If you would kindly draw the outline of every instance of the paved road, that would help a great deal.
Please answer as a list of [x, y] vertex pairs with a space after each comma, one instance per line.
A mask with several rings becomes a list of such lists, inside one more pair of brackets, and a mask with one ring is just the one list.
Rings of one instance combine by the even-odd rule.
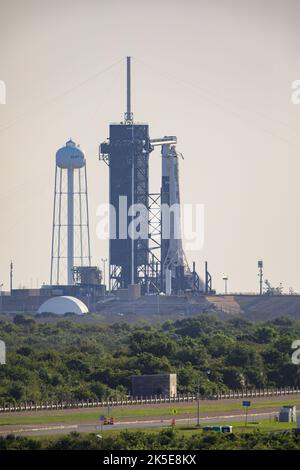
[[[100, 422], [76, 423], [77, 422], [71, 424], [67, 423], [61, 423], [46, 425], [4, 425], [0, 427], [0, 435], [6, 435], [12, 433], [16, 435], [32, 436], [37, 435], [43, 435], [66, 434], [72, 431], [83, 432], [101, 432]], [[116, 421], [114, 425], [103, 426], [103, 430], [116, 429], [141, 428], [152, 428], [166, 426], [170, 426], [172, 418], [157, 419], [151, 418], [143, 420], [120, 421]], [[243, 412], [224, 412], [222, 413], [215, 413], [210, 416], [201, 416], [200, 423], [210, 423], [232, 421], [239, 421], [243, 420], [245, 416]], [[277, 411], [258, 411], [256, 412], [248, 413], [248, 421], [258, 421], [264, 419], [273, 418]], [[176, 423], [181, 425], [186, 424], [196, 424], [196, 418], [194, 417], [186, 418], [176, 417]]]
[[[91, 413], [106, 414], [106, 408], [96, 408], [43, 411], [30, 411], [7, 413], [1, 413], [0, 418], [11, 417], [37, 417], [46, 415], [58, 418], [54, 422], [47, 424], [22, 424], [0, 425], [0, 436], [9, 434], [34, 436], [35, 435], [43, 435], [66, 434], [72, 431], [83, 432], [101, 432], [100, 426], [100, 422], [87, 416], [85, 421], [82, 420], [82, 414]], [[191, 403], [173, 403], [152, 405], [151, 408], [155, 407], [161, 409], [161, 415], [157, 417], [131, 418], [118, 418], [113, 426], [104, 426], [104, 430], [115, 429], [138, 428], [149, 428], [154, 427], [169, 426], [174, 416], [177, 424], [196, 424], [196, 413], [188, 414], [179, 408], [189, 406], [196, 406], [195, 402]], [[244, 411], [241, 407], [241, 399], [228, 399], [223, 401], [211, 400], [201, 400], [201, 406], [218, 405], [236, 405], [236, 409], [231, 411], [209, 412], [201, 412], [200, 424], [206, 423], [243, 421], [245, 417]], [[257, 421], [272, 418], [278, 413], [279, 405], [275, 406], [275, 401], [284, 401], [292, 403], [296, 400], [300, 400], [300, 395], [271, 397], [269, 399], [265, 397], [250, 399], [252, 403], [264, 402], [263, 408], [255, 410], [249, 411], [248, 416], [248, 421]], [[62, 422], [62, 417], [69, 414], [78, 415], [78, 420], [66, 422]], [[133, 405], [129, 409], [146, 409], [145, 405]], [[179, 414], [175, 416], [170, 415], [170, 408], [176, 408]], [[119, 406], [112, 409], [116, 412], [130, 407]], [[272, 401], [272, 404], [268, 405], [268, 401]]]

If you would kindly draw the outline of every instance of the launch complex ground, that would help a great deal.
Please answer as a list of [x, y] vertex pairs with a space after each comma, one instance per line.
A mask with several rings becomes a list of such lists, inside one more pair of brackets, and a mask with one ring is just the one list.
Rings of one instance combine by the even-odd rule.
[[[209, 295], [199, 295], [171, 296], [154, 295], [141, 297], [132, 301], [119, 300], [115, 295], [100, 296], [94, 303], [84, 296], [78, 297], [88, 304], [90, 313], [83, 316], [74, 315], [72, 320], [80, 322], [100, 322], [111, 323], [123, 321], [133, 323], [139, 321], [143, 321], [151, 323], [159, 323], [168, 320], [174, 320], [186, 317], [210, 314], [224, 320], [239, 317], [252, 321], [268, 321], [277, 317], [289, 315], [295, 318], [300, 318], [300, 295], [272, 295], [274, 296], [247, 294]], [[22, 297], [18, 296], [2, 296], [1, 301], [0, 315], [12, 317], [16, 314], [33, 315], [39, 321], [57, 321], [57, 315], [37, 315], [37, 311], [41, 302], [45, 300], [44, 296], [36, 295]]]

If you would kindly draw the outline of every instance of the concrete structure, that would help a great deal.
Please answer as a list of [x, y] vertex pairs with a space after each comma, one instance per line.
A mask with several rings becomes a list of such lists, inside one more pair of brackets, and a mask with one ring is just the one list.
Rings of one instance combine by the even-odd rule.
[[0, 365], [2, 365], [6, 364], [6, 346], [4, 341], [0, 340]]
[[88, 309], [86, 305], [81, 301], [75, 297], [67, 296], [58, 296], [48, 300], [41, 305], [37, 313], [53, 313], [58, 315], [62, 315], [66, 313], [74, 313], [80, 315], [88, 313]]
[[55, 285], [51, 286], [47, 285], [43, 285], [40, 289], [13, 289], [12, 292], [2, 292], [0, 306], [1, 306], [0, 310], [4, 312], [25, 313], [32, 313], [37, 312], [39, 308], [45, 301], [57, 296], [69, 296], [77, 298], [87, 305], [88, 305], [89, 311], [94, 311], [97, 307], [98, 302], [102, 302], [105, 295], [105, 286], [102, 284], [85, 284], [86, 279], [81, 278], [80, 283], [73, 285]]
[[286, 405], [281, 408], [279, 414], [279, 422], [296, 422], [297, 417], [296, 414], [296, 406], [292, 405]]
[[141, 285], [139, 284], [129, 284], [128, 289], [128, 300], [131, 301], [136, 300], [141, 297]]
[[177, 374], [157, 374], [155, 375], [148, 375], [132, 376], [132, 396], [141, 397], [146, 397], [163, 395], [170, 396], [177, 396]]
[[139, 284], [129, 284], [127, 289], [119, 289], [117, 290], [117, 294], [118, 300], [125, 301], [133, 301], [139, 299], [141, 296], [141, 285]]

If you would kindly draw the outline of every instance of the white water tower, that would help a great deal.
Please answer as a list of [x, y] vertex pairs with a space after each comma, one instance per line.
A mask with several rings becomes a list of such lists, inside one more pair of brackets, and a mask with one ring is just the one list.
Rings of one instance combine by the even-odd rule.
[[50, 285], [59, 284], [73, 285], [73, 269], [75, 261], [77, 266], [91, 266], [90, 246], [89, 223], [86, 160], [83, 151], [70, 139], [65, 146], [59, 149], [56, 153], [55, 184], [54, 195], [53, 222], [52, 237], [51, 262]]

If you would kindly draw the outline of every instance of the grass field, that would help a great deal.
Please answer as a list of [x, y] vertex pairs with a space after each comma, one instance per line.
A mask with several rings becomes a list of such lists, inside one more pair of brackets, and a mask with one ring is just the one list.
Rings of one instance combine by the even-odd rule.
[[[12, 415], [0, 416], [0, 425], [21, 424], [38, 424], [63, 423], [99, 421], [99, 416], [103, 414], [107, 414], [107, 408], [100, 408], [96, 411], [69, 412], [57, 411], [51, 411], [43, 415]], [[110, 415], [117, 419], [120, 418], [138, 418], [166, 416], [167, 417], [174, 417], [172, 410], [178, 409], [178, 416], [185, 414], [195, 417], [197, 408], [196, 404], [194, 405], [175, 407], [177, 405], [161, 407], [153, 406], [134, 408], [129, 407], [121, 409], [119, 408], [111, 409]], [[274, 408], [278, 409], [282, 406], [287, 404], [300, 405], [300, 400], [292, 399], [287, 400], [265, 401], [253, 402], [249, 412], [258, 411], [264, 409]], [[234, 404], [226, 405], [222, 404], [200, 405], [200, 413], [215, 412], [229, 412], [243, 409], [240, 401]], [[238, 424], [235, 421], [235, 426]]]

